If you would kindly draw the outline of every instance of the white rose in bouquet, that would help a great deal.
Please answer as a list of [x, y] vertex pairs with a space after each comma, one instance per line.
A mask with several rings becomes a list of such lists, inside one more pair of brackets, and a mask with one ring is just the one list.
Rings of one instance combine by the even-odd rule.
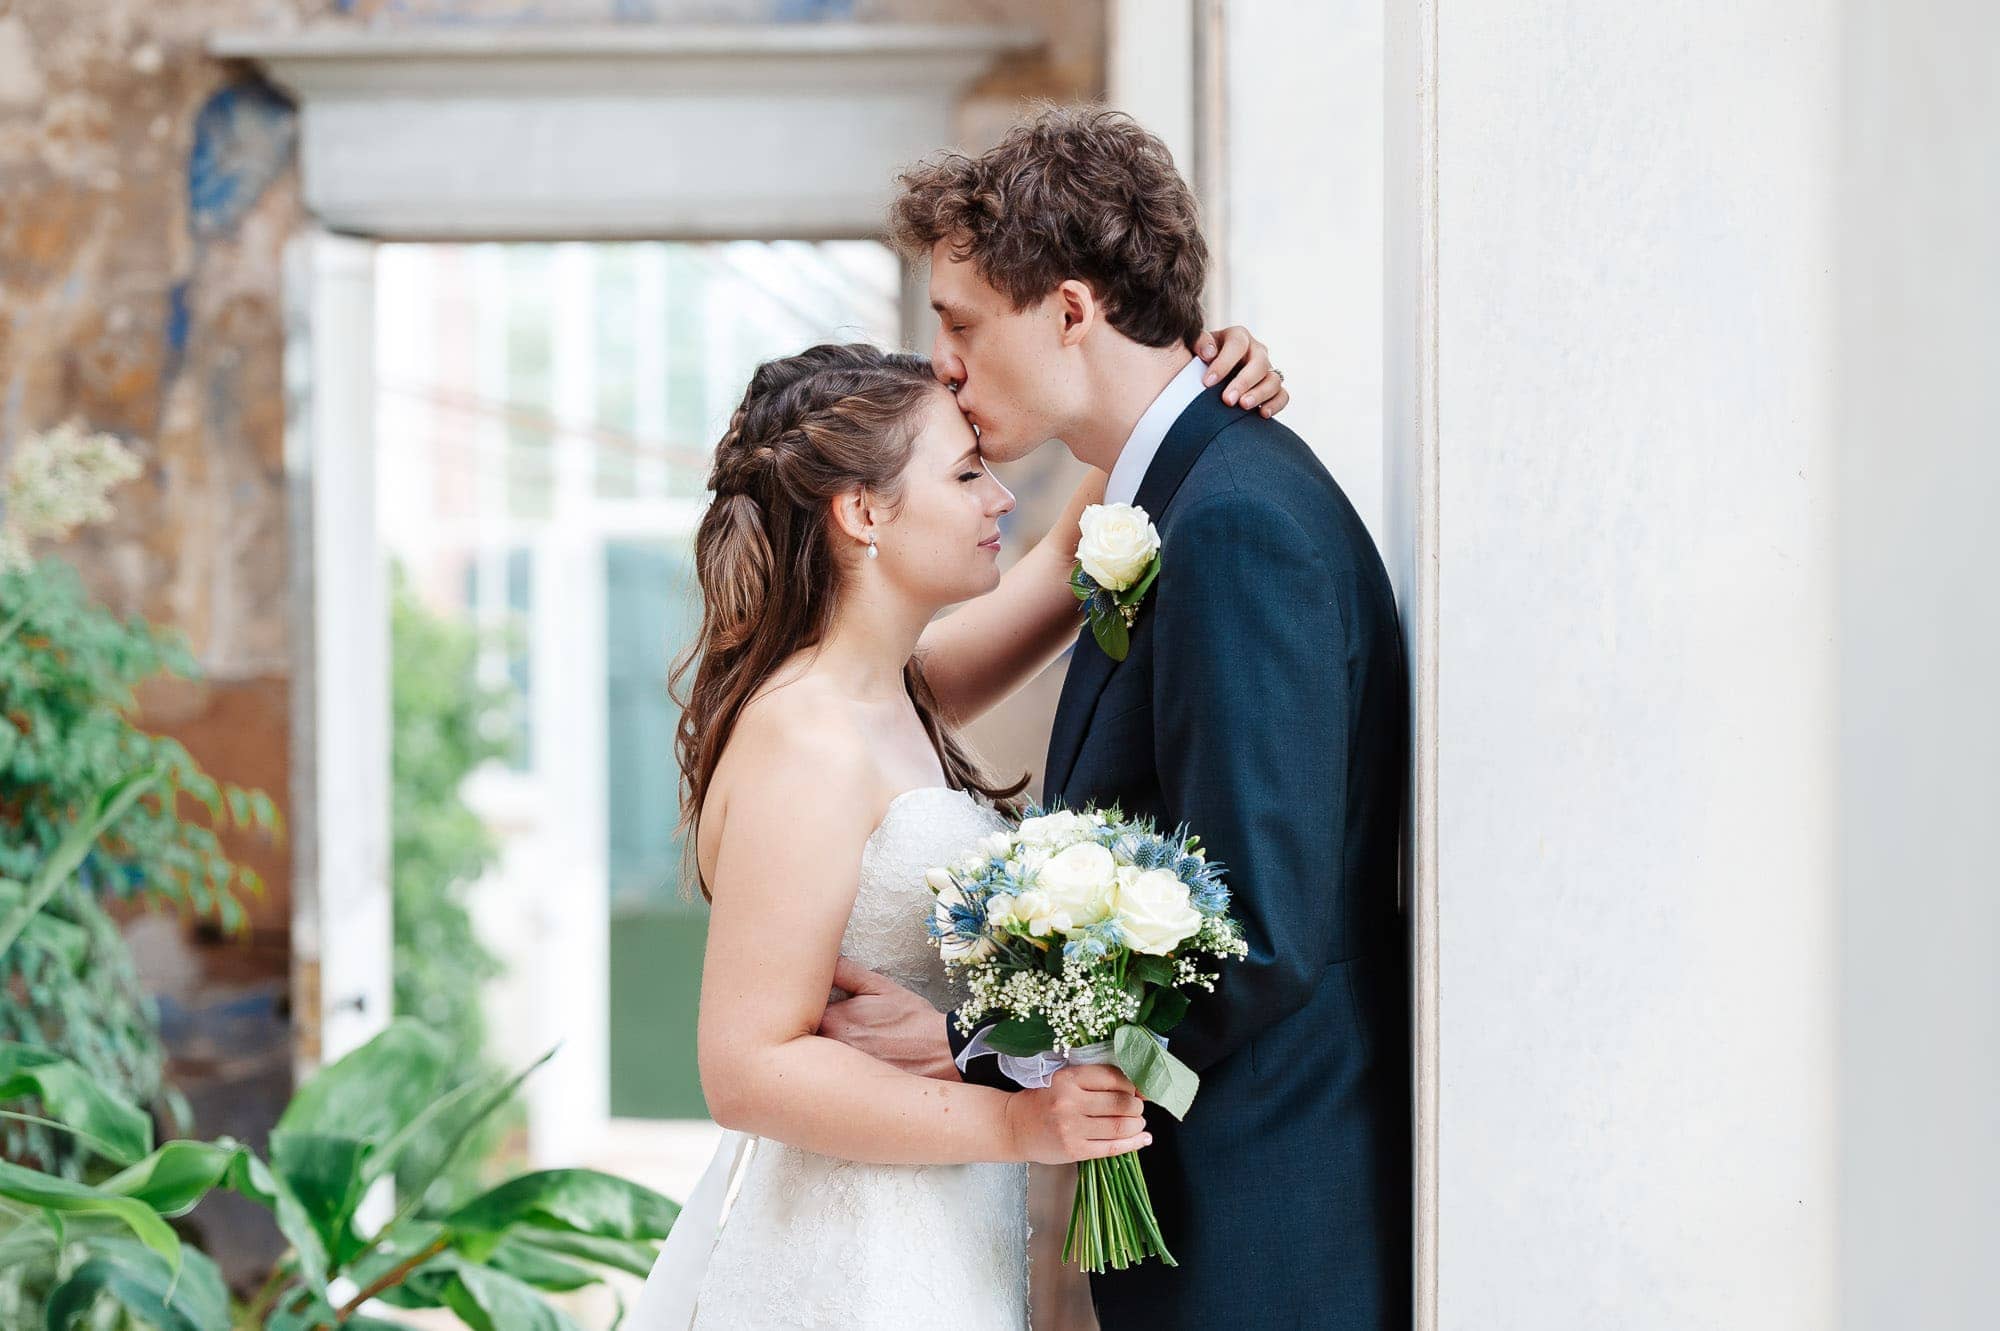
[[1032, 937], [1044, 937], [1053, 932], [1064, 932], [1074, 926], [1069, 913], [1056, 905], [1047, 893], [1037, 890], [1022, 892], [1011, 900], [1010, 914], [1012, 921], [1025, 926]]
[[1120, 927], [1133, 951], [1164, 956], [1200, 929], [1204, 917], [1191, 905], [1187, 886], [1171, 871], [1154, 868], [1117, 885], [1115, 908]]
[[1142, 511], [1127, 503], [1088, 506], [1081, 517], [1077, 558], [1087, 574], [1101, 587], [1111, 591], [1123, 591], [1138, 582], [1162, 544], [1156, 528]]
[[1102, 921], [1110, 914], [1118, 870], [1112, 853], [1100, 844], [1088, 842], [1074, 845], [1054, 856], [1039, 870], [1035, 883], [1056, 909], [1068, 915], [1071, 927], [1081, 928]]
[[1098, 824], [1073, 811], [1061, 810], [1050, 814], [1023, 820], [1016, 835], [1021, 845], [1049, 850], [1062, 849], [1092, 837]]

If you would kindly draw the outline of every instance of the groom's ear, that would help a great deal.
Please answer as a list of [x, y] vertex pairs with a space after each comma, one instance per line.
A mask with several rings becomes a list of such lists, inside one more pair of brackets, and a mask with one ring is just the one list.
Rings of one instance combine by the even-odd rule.
[[1088, 283], [1077, 279], [1067, 279], [1058, 285], [1053, 295], [1061, 321], [1061, 344], [1066, 347], [1078, 346], [1102, 318], [1103, 311], [1095, 293]]

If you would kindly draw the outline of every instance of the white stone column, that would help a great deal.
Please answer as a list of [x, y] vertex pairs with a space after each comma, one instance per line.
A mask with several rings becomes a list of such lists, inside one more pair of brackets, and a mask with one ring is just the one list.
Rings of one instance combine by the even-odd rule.
[[1416, 3], [1390, 8], [1386, 411], [1391, 542], [1418, 675], [1417, 897], [1425, 1202], [1424, 1327], [1825, 1329], [1838, 1321], [1836, 619], [1836, 167], [1840, 10], [1834, 0], [1659, 6]]
[[1286, 0], [1226, 0], [1220, 37], [1224, 75], [1216, 177], [1226, 195], [1227, 225], [1216, 260], [1226, 266], [1227, 307], [1212, 312], [1218, 323], [1244, 323], [1268, 345], [1294, 396], [1282, 419], [1314, 447], [1380, 542], [1382, 517], [1383, 44], [1384, 7], [1379, 0], [1328, 0], [1305, 6]]
[[1372, 0], [1333, 0], [1304, 6], [1289, 0], [1120, 0], [1108, 10], [1108, 100], [1162, 138], [1201, 199], [1211, 254], [1210, 323], [1246, 325], [1268, 345], [1294, 396], [1283, 418], [1324, 460], [1380, 541], [1382, 527], [1382, 232], [1383, 7]]
[[1839, 423], [1840, 625], [1841, 1184], [1840, 1291], [1848, 1330], [1991, 1327], [2000, 1314], [2000, 964], [2000, 845], [1993, 832], [2000, 803], [2000, 594], [2000, 373], [2000, 11], [1981, 0], [1851, 0], [1844, 7], [1838, 250], [1841, 334], [1835, 403]]

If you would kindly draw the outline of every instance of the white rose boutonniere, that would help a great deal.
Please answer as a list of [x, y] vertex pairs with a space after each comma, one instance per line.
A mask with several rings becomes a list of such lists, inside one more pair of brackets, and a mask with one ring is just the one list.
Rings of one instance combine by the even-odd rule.
[[1094, 639], [1112, 660], [1123, 661], [1129, 650], [1129, 633], [1136, 621], [1140, 603], [1160, 571], [1161, 539], [1145, 510], [1129, 503], [1087, 506], [1080, 518], [1081, 535], [1070, 584], [1089, 620]]

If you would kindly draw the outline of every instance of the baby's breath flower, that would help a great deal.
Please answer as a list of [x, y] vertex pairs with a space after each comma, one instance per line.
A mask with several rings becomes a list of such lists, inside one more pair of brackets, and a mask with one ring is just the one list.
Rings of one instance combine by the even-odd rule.
[[87, 433], [80, 423], [71, 422], [40, 434], [28, 435], [15, 447], [0, 489], [0, 567], [19, 567], [27, 562], [32, 541], [65, 537], [79, 525], [108, 520], [113, 512], [106, 497], [108, 490], [139, 475], [142, 467], [137, 457], [109, 433]]

